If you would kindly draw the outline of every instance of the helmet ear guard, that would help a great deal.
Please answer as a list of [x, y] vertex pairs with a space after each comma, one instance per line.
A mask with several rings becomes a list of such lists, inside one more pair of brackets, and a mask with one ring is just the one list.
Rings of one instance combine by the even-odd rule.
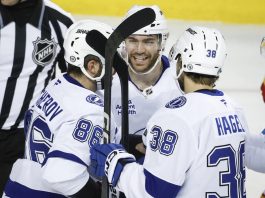
[[182, 59], [182, 66], [184, 72], [189, 72], [208, 75], [217, 76], [221, 73], [223, 65], [227, 55], [225, 42], [223, 37], [221, 33], [217, 30], [204, 27], [195, 26], [187, 29], [180, 37], [177, 41], [172, 47], [169, 53], [169, 58], [170, 62], [176, 62], [176, 58], [180, 55]]
[[157, 5], [147, 6], [143, 6], [135, 5], [128, 11], [125, 17], [125, 19], [140, 10], [148, 7], [153, 9], [156, 15], [156, 17], [155, 21], [151, 24], [144, 27], [134, 33], [134, 34], [143, 35], [150, 35], [154, 34], [161, 35], [161, 49], [164, 50], [166, 44], [167, 38], [168, 40], [169, 32], [167, 22], [163, 13]]
[[[65, 54], [64, 57], [67, 63], [80, 68], [83, 74], [87, 76], [89, 79], [97, 81], [97, 85], [100, 82], [103, 77], [105, 73], [105, 58], [100, 55], [100, 54], [87, 44], [86, 39], [87, 33], [92, 30], [96, 30], [100, 32], [107, 38], [109, 37], [113, 30], [109, 25], [97, 21], [91, 20], [81, 20], [71, 25], [67, 31], [65, 36], [64, 45]], [[101, 62], [102, 66], [102, 70], [101, 73], [98, 77], [94, 77], [92, 76], [86, 71], [84, 63], [85, 63], [85, 57], [88, 55], [93, 55], [99, 58]]]

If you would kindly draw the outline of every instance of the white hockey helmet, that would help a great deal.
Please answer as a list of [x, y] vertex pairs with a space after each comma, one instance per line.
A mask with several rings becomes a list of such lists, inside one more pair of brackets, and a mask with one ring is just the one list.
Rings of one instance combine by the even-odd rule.
[[227, 55], [225, 42], [223, 36], [218, 30], [205, 27], [201, 27], [195, 26], [196, 27], [191, 27], [186, 30], [180, 37], [170, 50], [169, 55], [169, 61], [175, 65], [180, 54], [181, 55], [182, 61], [182, 66], [181, 70], [178, 74], [177, 79], [183, 71], [214, 76], [219, 76], [222, 70], [223, 65]]
[[140, 75], [144, 75], [152, 72], [156, 66], [157, 66], [159, 61], [161, 60], [162, 52], [164, 51], [166, 43], [167, 40], [169, 35], [169, 31], [166, 20], [163, 13], [157, 5], [147, 6], [143, 6], [135, 5], [129, 10], [125, 16], [124, 20], [131, 16], [133, 14], [145, 8], [150, 8], [154, 11], [156, 16], [154, 22], [149, 25], [148, 25], [133, 33], [133, 35], [158, 35], [159, 37], [160, 44], [159, 55], [156, 61], [149, 70], [143, 73], [139, 72], [136, 71], [129, 62], [128, 54], [127, 53], [126, 46], [124, 42], [121, 44], [119, 52], [127, 63], [131, 69], [134, 73]]
[[[91, 20], [80, 20], [70, 26], [66, 33], [64, 42], [63, 46], [64, 46], [65, 53], [64, 57], [66, 61], [67, 62], [72, 65], [80, 68], [81, 70], [89, 79], [98, 81], [97, 82], [97, 83], [101, 80], [105, 73], [105, 58], [100, 55], [100, 54], [88, 45], [86, 41], [86, 36], [88, 32], [92, 30], [96, 30], [100, 32], [107, 38], [108, 38], [113, 31], [113, 29], [108, 25], [97, 21]], [[84, 66], [84, 60], [87, 55], [93, 55], [99, 58], [103, 66], [100, 76], [96, 77], [91, 76], [86, 70]]]
[[153, 9], [156, 15], [155, 21], [151, 24], [144, 27], [132, 34], [146, 35], [150, 35], [154, 34], [161, 35], [161, 50], [164, 50], [165, 46], [167, 40], [169, 35], [169, 31], [166, 20], [163, 13], [157, 5], [147, 6], [143, 6], [135, 5], [129, 10], [125, 16], [125, 20], [126, 19], [130, 16], [138, 11], [143, 9], [145, 8], [149, 8]]

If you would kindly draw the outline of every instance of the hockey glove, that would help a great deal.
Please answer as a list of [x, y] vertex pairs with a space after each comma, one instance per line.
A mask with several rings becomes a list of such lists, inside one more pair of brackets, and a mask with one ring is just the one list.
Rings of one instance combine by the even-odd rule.
[[124, 166], [128, 163], [136, 162], [135, 161], [135, 157], [132, 155], [126, 152], [122, 145], [118, 144], [97, 144], [90, 149], [91, 153], [90, 157], [91, 161], [90, 173], [95, 176], [97, 177], [101, 177], [105, 175], [107, 176], [109, 183], [111, 183], [114, 187], [116, 186]]
[[265, 78], [261, 86], [261, 89], [264, 103], [265, 101]]
[[[263, 134], [265, 137], [265, 129], [262, 129], [264, 130], [260, 133]], [[264, 191], [264, 193], [265, 193], [265, 192]]]

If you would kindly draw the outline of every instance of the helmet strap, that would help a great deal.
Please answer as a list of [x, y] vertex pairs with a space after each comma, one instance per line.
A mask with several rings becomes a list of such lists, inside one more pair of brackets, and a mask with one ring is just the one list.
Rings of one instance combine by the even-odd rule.
[[178, 79], [180, 77], [184, 70], [183, 67], [182, 67], [179, 72], [176, 76], [175, 78]]
[[98, 90], [103, 90], [104, 88], [104, 77], [99, 80], [96, 80], [97, 91]]

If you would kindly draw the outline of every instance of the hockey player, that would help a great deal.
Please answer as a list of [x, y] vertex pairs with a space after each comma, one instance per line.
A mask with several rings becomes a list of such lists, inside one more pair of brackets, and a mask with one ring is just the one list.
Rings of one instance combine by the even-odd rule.
[[[246, 138], [245, 157], [245, 161], [246, 167], [257, 172], [264, 173], [265, 173], [265, 129], [259, 134], [248, 134]], [[261, 196], [261, 198], [265, 198], [265, 191], [264, 191]]]
[[[263, 101], [265, 102], [265, 77], [263, 81], [260, 89], [261, 89]], [[261, 44], [260, 49], [261, 51], [261, 55], [264, 56], [265, 56], [265, 38], [263, 38]], [[265, 189], [261, 196], [261, 198], [265, 198]]]
[[25, 118], [26, 140], [26, 146], [25, 159], [18, 159], [14, 165], [5, 189], [5, 193], [4, 197], [20, 198], [37, 197], [75, 197], [79, 198], [84, 197], [91, 197], [95, 198], [100, 197], [100, 190], [99, 186], [90, 176], [88, 172], [90, 149], [95, 144], [100, 143], [102, 139], [103, 123], [103, 100], [96, 92], [100, 87], [102, 78], [105, 72], [105, 61], [103, 57], [87, 45], [85, 38], [88, 31], [95, 29], [108, 38], [112, 31], [111, 27], [105, 24], [91, 20], [84, 20], [73, 24], [66, 33], [66, 37], [64, 43], [65, 55], [65, 59], [68, 63], [68, 69], [66, 73], [51, 82], [48, 86], [42, 93], [32, 108], [28, 110]]
[[[169, 62], [166, 56], [162, 55], [169, 33], [166, 20], [163, 13], [157, 5], [149, 6], [155, 11], [156, 17], [155, 21], [151, 24], [139, 30], [127, 38], [124, 43], [121, 53], [125, 60], [129, 66], [129, 111], [128, 109], [129, 117], [129, 137], [130, 147], [129, 152], [135, 153], [137, 157], [142, 155], [135, 150], [136, 145], [142, 141], [141, 135], [145, 129], [146, 123], [156, 110], [165, 104], [169, 100], [182, 94], [177, 85], [173, 83], [174, 81], [170, 72], [169, 66]], [[112, 110], [117, 124], [120, 125], [121, 119], [121, 100], [119, 78], [117, 77], [113, 79], [113, 83], [112, 90], [113, 88], [112, 102]], [[126, 14], [125, 19], [141, 9], [145, 8], [147, 6], [133, 6]], [[169, 83], [173, 86], [168, 86]]]
[[[265, 36], [262, 40], [260, 47], [260, 51], [262, 56], [265, 57]], [[263, 100], [265, 103], [265, 77], [262, 83], [261, 88]], [[265, 198], [265, 189], [263, 193], [261, 196], [261, 198]], [[265, 136], [265, 130], [264, 128], [263, 133]]]
[[219, 77], [227, 54], [224, 38], [218, 30], [204, 27], [191, 27], [184, 32], [172, 49], [170, 53], [172, 65], [176, 66], [176, 78], [186, 94], [170, 101], [152, 116], [147, 125], [146, 150], [145, 160], [143, 166], [136, 163], [133, 156], [125, 151], [121, 145], [112, 144], [106, 145], [97, 145], [91, 149], [91, 162], [94, 166], [94, 172], [105, 174], [111, 183], [125, 193], [126, 197], [131, 198], [145, 197], [168, 198], [179, 197], [183, 198], [198, 197], [245, 197], [244, 185], [245, 177], [245, 169], [243, 161], [244, 156], [245, 134], [249, 131], [242, 108], [223, 92], [214, 88], [216, 81]]

